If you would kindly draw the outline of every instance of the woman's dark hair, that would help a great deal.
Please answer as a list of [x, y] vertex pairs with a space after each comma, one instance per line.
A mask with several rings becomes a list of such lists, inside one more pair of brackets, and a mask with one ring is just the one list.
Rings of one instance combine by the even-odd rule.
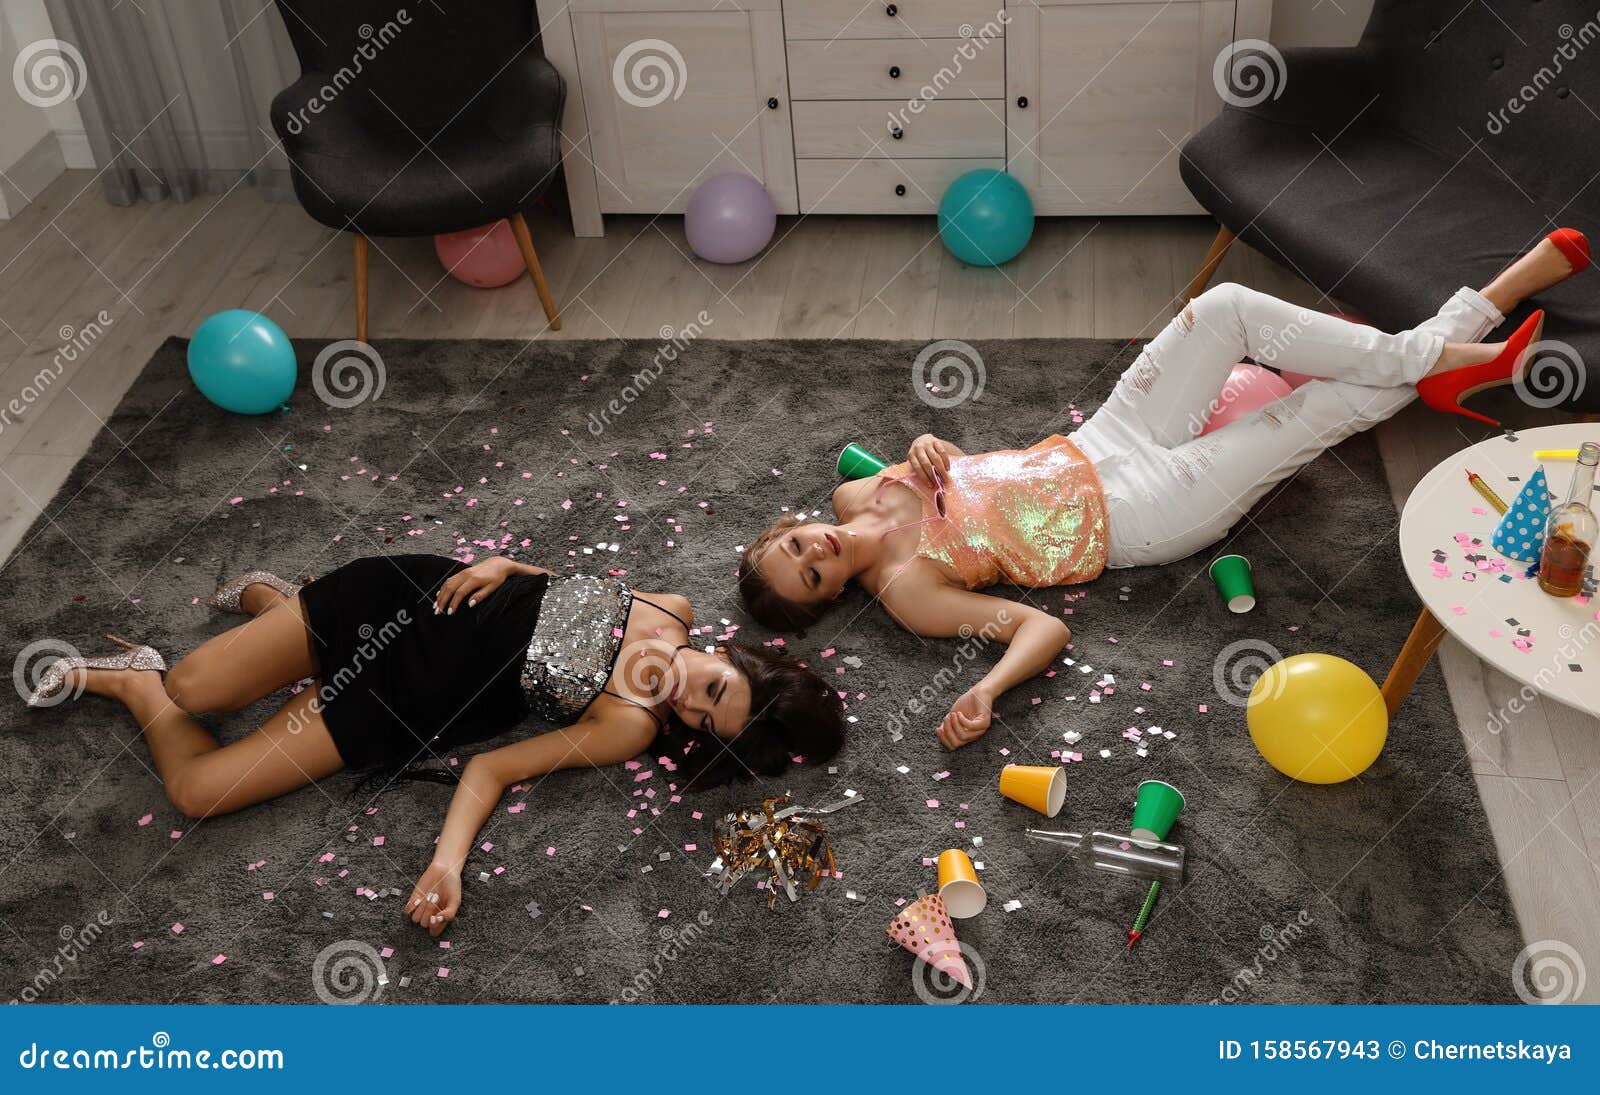
[[821, 677], [783, 655], [730, 642], [721, 648], [731, 664], [745, 676], [750, 688], [750, 720], [742, 732], [729, 741], [670, 718], [652, 752], [664, 756], [675, 766], [677, 783], [690, 789], [702, 790], [754, 775], [771, 776], [781, 773], [797, 755], [808, 766], [828, 761], [843, 744], [845, 732], [843, 702]]
[[758, 622], [776, 631], [800, 631], [815, 623], [829, 607], [829, 602], [802, 604], [784, 598], [774, 590], [759, 566], [761, 560], [774, 542], [805, 521], [790, 514], [761, 532], [745, 549], [741, 555], [737, 579], [741, 596], [746, 608]]

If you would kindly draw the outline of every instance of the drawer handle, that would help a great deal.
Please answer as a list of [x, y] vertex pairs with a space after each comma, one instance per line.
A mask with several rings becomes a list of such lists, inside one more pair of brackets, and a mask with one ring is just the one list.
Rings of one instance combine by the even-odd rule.
[[904, 197], [906, 194], [906, 188], [904, 184], [897, 184], [895, 188], [895, 194], [900, 197]]
[[1016, 101], [1016, 104], [1019, 109], [1027, 109], [1029, 102], [1028, 98], [1025, 96], [1019, 96]]
[[775, 110], [779, 108], [779, 100], [775, 97], [769, 97], [767, 104], [768, 108]]
[[886, 6], [885, 11], [886, 16], [892, 18], [897, 16], [898, 12], [897, 4], [891, 3]]
[[896, 79], [900, 78], [901, 74], [901, 68], [897, 65], [891, 65], [888, 71], [891, 78]]
[[904, 129], [896, 125], [891, 131], [892, 140], [901, 140], [904, 135]]

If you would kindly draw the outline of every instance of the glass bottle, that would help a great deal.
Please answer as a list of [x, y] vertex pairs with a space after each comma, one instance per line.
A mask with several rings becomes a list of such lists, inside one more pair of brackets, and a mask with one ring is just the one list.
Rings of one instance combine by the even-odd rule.
[[1076, 859], [1097, 869], [1142, 880], [1181, 884], [1185, 874], [1185, 851], [1184, 846], [1141, 840], [1129, 835], [1097, 831], [1086, 834], [1075, 832], [1026, 829], [1024, 834], [1029, 838], [1066, 847], [1071, 851]]
[[1595, 487], [1597, 466], [1600, 462], [1600, 444], [1589, 442], [1581, 446], [1566, 501], [1553, 510], [1548, 520], [1538, 576], [1539, 585], [1545, 592], [1558, 597], [1574, 596], [1582, 590], [1587, 567], [1600, 530], [1600, 524], [1592, 507], [1592, 493]]

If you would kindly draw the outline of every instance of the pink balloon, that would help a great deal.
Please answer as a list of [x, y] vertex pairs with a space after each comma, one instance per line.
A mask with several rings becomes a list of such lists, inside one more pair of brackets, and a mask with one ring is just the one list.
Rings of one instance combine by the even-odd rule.
[[1202, 437], [1246, 416], [1262, 407], [1290, 393], [1293, 388], [1277, 375], [1258, 366], [1247, 363], [1239, 363], [1234, 366], [1228, 379], [1212, 405], [1206, 426], [1201, 432]]
[[494, 288], [508, 284], [524, 274], [525, 267], [520, 250], [508, 220], [502, 219], [491, 225], [435, 236], [435, 248], [440, 261], [451, 275], [466, 284], [481, 288]]

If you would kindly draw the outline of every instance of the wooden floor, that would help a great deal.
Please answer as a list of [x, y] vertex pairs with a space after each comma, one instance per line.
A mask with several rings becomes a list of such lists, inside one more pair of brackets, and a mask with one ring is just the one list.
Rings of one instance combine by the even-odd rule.
[[[930, 218], [784, 217], [774, 246], [756, 263], [724, 268], [690, 261], [680, 218], [612, 218], [603, 239], [576, 239], [553, 214], [530, 217], [539, 254], [564, 318], [563, 331], [550, 334], [527, 280], [498, 291], [475, 291], [444, 278], [427, 240], [375, 240], [372, 275], [372, 335], [386, 337], [658, 338], [707, 314], [706, 335], [718, 338], [806, 337], [961, 338], [1142, 335], [1159, 329], [1204, 253], [1215, 229], [1200, 217], [1041, 221], [1022, 259], [1000, 270], [965, 269], [939, 246]], [[23, 411], [0, 421], [0, 560], [9, 556], [157, 345], [215, 310], [243, 306], [266, 312], [293, 336], [354, 338], [351, 243], [311, 222], [297, 206], [268, 204], [247, 190], [194, 201], [118, 209], [105, 205], [87, 172], [69, 172], [11, 222], [0, 222], [0, 410], [104, 311], [110, 321], [93, 345]], [[1525, 937], [1565, 942], [1594, 970], [1582, 999], [1600, 1002], [1600, 723], [1539, 700], [1497, 736], [1484, 728], [1519, 688], [1447, 638], [1439, 654]], [[1378, 431], [1397, 505], [1431, 466], [1470, 440], [1449, 421], [1412, 407]], [[1292, 273], [1241, 245], [1233, 248], [1218, 276], [1301, 302], [1331, 307]]]

